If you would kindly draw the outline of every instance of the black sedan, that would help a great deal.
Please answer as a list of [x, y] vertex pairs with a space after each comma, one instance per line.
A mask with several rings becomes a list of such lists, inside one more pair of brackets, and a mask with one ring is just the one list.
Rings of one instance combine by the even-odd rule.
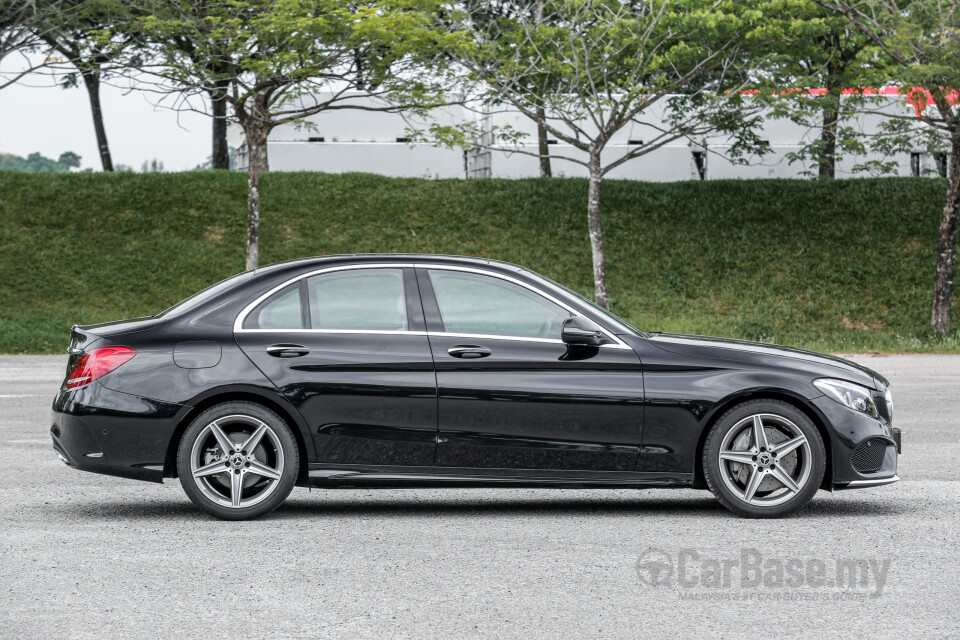
[[895, 483], [901, 432], [892, 427], [893, 405], [887, 379], [853, 362], [805, 351], [734, 340], [642, 332], [555, 282], [517, 266], [489, 260], [426, 255], [348, 255], [296, 260], [241, 273], [201, 292], [154, 317], [72, 328], [66, 377], [54, 401], [51, 432], [55, 451], [66, 464], [83, 470], [157, 482], [177, 476], [192, 502], [221, 519], [248, 519], [274, 510], [296, 487], [689, 487], [710, 489], [729, 510], [750, 517], [776, 517], [804, 506], [816, 492]]

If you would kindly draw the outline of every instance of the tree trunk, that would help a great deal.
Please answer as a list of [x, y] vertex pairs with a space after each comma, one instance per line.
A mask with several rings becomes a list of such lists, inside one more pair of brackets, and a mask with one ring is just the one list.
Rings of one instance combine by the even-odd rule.
[[[547, 132], [544, 124], [545, 120], [545, 109], [541, 106], [537, 106], [536, 112], [538, 135], [538, 148], [540, 167], [540, 177], [552, 177], [551, 163], [549, 155], [549, 150]], [[538, 26], [542, 24], [544, 19], [544, 0], [537, 0], [534, 9], [534, 24]]]
[[551, 162], [549, 154], [548, 138], [546, 129], [544, 125], [545, 113], [543, 107], [538, 107], [536, 111], [537, 119], [540, 172], [540, 177], [552, 177]]
[[248, 123], [245, 129], [247, 147], [249, 156], [248, 171], [248, 225], [246, 255], [246, 270], [257, 269], [259, 256], [260, 214], [260, 173], [268, 171], [267, 142], [269, 130], [254, 123]]
[[111, 154], [109, 148], [104, 124], [99, 92], [100, 84], [100, 71], [98, 67], [80, 71], [88, 94], [103, 171], [108, 172], [114, 171]]
[[821, 178], [835, 178], [836, 156], [836, 141], [838, 117], [838, 110], [834, 107], [828, 106], [823, 109], [823, 126], [821, 134], [822, 147], [819, 162], [819, 169], [818, 173]]
[[822, 109], [821, 152], [818, 161], [818, 173], [821, 178], [835, 178], [836, 162], [837, 131], [839, 116], [839, 102], [841, 98], [842, 88], [828, 83], [826, 101]]
[[212, 150], [211, 161], [212, 169], [221, 169], [226, 170], [230, 169], [229, 151], [227, 141], [227, 103], [224, 96], [228, 86], [228, 81], [217, 81], [214, 88], [210, 91], [211, 107], [213, 119], [212, 132]]
[[588, 223], [592, 254], [592, 259], [595, 288], [595, 302], [604, 309], [609, 309], [609, 303], [606, 278], [604, 249], [599, 215], [600, 211], [600, 189], [602, 177], [599, 155], [592, 154], [589, 165], [588, 214]]
[[936, 275], [931, 322], [932, 328], [940, 333], [950, 331], [954, 267], [956, 248], [956, 236], [960, 206], [960, 130], [954, 130], [948, 176], [949, 182], [946, 201], [939, 230]]

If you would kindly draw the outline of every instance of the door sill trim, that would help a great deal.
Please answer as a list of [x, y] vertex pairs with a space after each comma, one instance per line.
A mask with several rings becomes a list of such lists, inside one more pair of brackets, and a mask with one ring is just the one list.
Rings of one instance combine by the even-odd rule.
[[428, 466], [414, 467], [359, 465], [321, 463], [309, 465], [307, 484], [314, 487], [369, 486], [378, 484], [395, 487], [402, 486], [462, 487], [466, 486], [521, 487], [689, 487], [693, 485], [693, 474], [687, 473], [654, 472], [533, 469], [432, 467]]

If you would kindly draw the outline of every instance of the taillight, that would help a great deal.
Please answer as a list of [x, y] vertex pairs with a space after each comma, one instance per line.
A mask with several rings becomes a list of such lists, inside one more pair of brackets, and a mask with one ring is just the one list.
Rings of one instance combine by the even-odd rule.
[[135, 356], [137, 351], [129, 347], [123, 346], [108, 346], [94, 349], [84, 354], [68, 374], [65, 383], [66, 388], [80, 387], [100, 378], [114, 370]]

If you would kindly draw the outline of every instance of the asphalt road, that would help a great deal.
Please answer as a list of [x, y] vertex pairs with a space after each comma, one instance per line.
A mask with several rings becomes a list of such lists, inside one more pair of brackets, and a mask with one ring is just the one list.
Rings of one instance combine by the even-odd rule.
[[[892, 380], [898, 425], [906, 431], [898, 485], [818, 495], [801, 515], [776, 521], [743, 520], [726, 513], [708, 493], [689, 490], [295, 490], [284, 506], [265, 519], [243, 523], [218, 522], [193, 508], [176, 481], [158, 485], [77, 472], [59, 463], [49, 443], [49, 405], [66, 365], [61, 357], [0, 357], [0, 637], [474, 637], [871, 637], [960, 637], [957, 602], [960, 585], [960, 356], [857, 356]], [[865, 581], [839, 587], [837, 562], [851, 562]]]

